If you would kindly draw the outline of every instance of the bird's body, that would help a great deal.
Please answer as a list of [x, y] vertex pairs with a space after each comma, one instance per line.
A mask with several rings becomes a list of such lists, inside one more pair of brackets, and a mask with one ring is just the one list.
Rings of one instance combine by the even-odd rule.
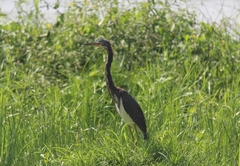
[[112, 80], [111, 71], [110, 71], [112, 60], [113, 62], [113, 51], [110, 42], [104, 39], [101, 39], [97, 41], [98, 42], [87, 44], [83, 44], [86, 45], [101, 46], [105, 48], [108, 54], [108, 60], [106, 64], [105, 70], [106, 82], [110, 96], [111, 96], [115, 103], [117, 111], [125, 123], [134, 128], [136, 132], [140, 134], [144, 140], [147, 139], [147, 131], [145, 119], [144, 115], [141, 108], [134, 98], [125, 90], [121, 88], [117, 88], [114, 84]]
[[145, 119], [143, 114], [141, 108], [134, 98], [126, 91], [124, 90], [120, 90], [120, 95], [119, 100], [116, 104], [116, 108], [120, 116], [122, 117], [123, 121], [135, 129], [137, 133], [139, 133], [142, 137], [143, 139], [147, 139], [147, 135]]

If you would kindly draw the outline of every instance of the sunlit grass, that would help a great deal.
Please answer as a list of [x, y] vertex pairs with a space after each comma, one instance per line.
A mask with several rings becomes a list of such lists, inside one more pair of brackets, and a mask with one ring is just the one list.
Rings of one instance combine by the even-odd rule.
[[[151, 4], [143, 3], [136, 9], [119, 12], [117, 8], [111, 9], [99, 26], [99, 18], [92, 12], [82, 12], [92, 10], [87, 6], [81, 11], [81, 4], [75, 3], [71, 7], [70, 11], [59, 17], [58, 23], [50, 28], [37, 27], [29, 20], [21, 20], [24, 25], [13, 22], [7, 25], [1, 25], [2, 30], [0, 35], [2, 42], [1, 48], [0, 99], [0, 165], [239, 165], [240, 102], [239, 97], [240, 73], [239, 54], [239, 41], [234, 40], [221, 28], [204, 23], [198, 24], [199, 32], [192, 26], [195, 15], [185, 15], [182, 9], [180, 14], [159, 2], [164, 6], [160, 11]], [[81, 47], [83, 43], [96, 40], [101, 35], [111, 40], [115, 52], [112, 67], [112, 74], [115, 84], [126, 89], [140, 104], [146, 117], [149, 139], [146, 141], [140, 140], [135, 148], [132, 144], [128, 129], [115, 110], [114, 104], [108, 93], [105, 82], [104, 73], [104, 67], [107, 56], [104, 49], [96, 49]]]

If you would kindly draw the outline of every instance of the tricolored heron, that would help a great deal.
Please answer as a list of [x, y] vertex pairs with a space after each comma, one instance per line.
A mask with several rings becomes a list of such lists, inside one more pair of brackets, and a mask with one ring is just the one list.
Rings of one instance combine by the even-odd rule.
[[91, 46], [104, 47], [108, 54], [108, 59], [106, 63], [105, 69], [106, 81], [107, 87], [110, 95], [114, 101], [116, 106], [116, 109], [120, 116], [122, 117], [123, 121], [129, 125], [130, 133], [132, 137], [132, 138], [134, 142], [134, 139], [130, 126], [134, 128], [137, 134], [137, 142], [138, 140], [138, 134], [142, 135], [142, 139], [146, 140], [147, 138], [147, 131], [145, 119], [144, 115], [141, 108], [134, 98], [124, 89], [116, 87], [113, 82], [110, 70], [112, 61], [113, 61], [113, 52], [112, 47], [110, 42], [104, 39], [101, 39], [97, 41], [97, 42], [85, 44], [82, 46]]

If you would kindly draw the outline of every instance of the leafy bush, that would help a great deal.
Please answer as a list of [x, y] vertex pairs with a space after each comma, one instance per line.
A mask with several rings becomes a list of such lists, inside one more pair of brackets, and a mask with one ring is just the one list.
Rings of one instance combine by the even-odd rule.
[[[224, 24], [218, 25], [196, 21], [196, 15], [185, 8], [180, 8], [177, 3], [171, 3], [167, 1], [153, 1], [137, 3], [129, 9], [123, 9], [117, 1], [73, 2], [65, 13], [61, 13], [54, 25], [50, 23], [42, 24], [42, 17], [38, 0], [34, 4], [34, 10], [27, 14], [21, 7], [22, 0], [17, 7], [20, 15], [18, 20], [0, 25], [0, 60], [1, 64], [0, 83], [0, 124], [1, 145], [0, 164], [5, 165], [175, 165], [237, 165], [239, 152], [239, 103], [240, 67], [239, 40], [227, 31]], [[151, 138], [146, 142], [141, 142], [133, 149], [125, 125], [121, 125], [119, 116], [116, 115], [104, 81], [104, 62], [108, 57], [103, 49], [94, 50], [89, 47], [82, 47], [82, 44], [96, 41], [100, 36], [112, 41], [114, 50], [114, 61], [112, 67], [112, 71], [114, 82], [127, 90], [137, 99], [144, 111], [147, 120], [148, 132]], [[58, 11], [59, 3], [53, 7]]]

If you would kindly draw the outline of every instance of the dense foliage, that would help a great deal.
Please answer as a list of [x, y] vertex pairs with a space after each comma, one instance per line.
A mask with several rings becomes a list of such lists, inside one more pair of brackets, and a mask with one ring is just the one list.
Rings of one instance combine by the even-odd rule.
[[[0, 70], [0, 136], [0, 165], [7, 165], [240, 165], [240, 101], [239, 97], [240, 79], [240, 42], [233, 31], [230, 35], [224, 24], [219, 25], [197, 22], [195, 14], [173, 3], [157, 1], [139, 3], [126, 10], [115, 1], [99, 2], [92, 4], [86, 1], [82, 3], [73, 2], [66, 13], [62, 13], [55, 24], [47, 23], [42, 25], [38, 1], [35, 1], [35, 11], [25, 15], [23, 10], [18, 20], [0, 25]], [[111, 40], [115, 52], [112, 73], [115, 84], [127, 89], [139, 102], [145, 113], [150, 138], [147, 142], [139, 141], [137, 146], [133, 148], [127, 128], [124, 124], [120, 123], [120, 118], [114, 110], [114, 105], [108, 94], [104, 80], [104, 66], [107, 56], [104, 50], [80, 47], [84, 43], [92, 42], [101, 37]]]

